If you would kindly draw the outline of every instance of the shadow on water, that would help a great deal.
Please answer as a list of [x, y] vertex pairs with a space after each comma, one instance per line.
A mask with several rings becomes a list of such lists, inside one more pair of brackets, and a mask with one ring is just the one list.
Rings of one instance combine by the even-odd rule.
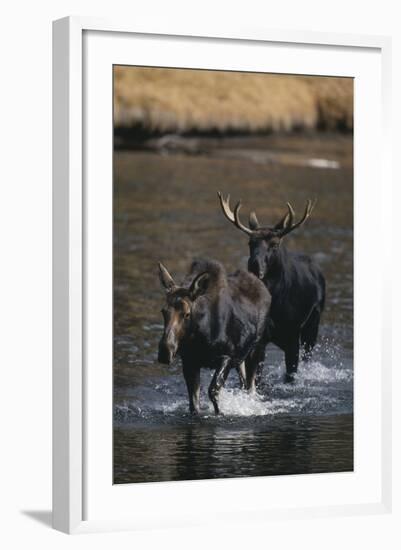
[[[153, 152], [116, 152], [114, 167], [114, 422], [114, 478], [117, 483], [353, 470], [353, 243], [352, 138], [333, 137], [322, 140], [290, 138], [235, 141], [235, 147], [224, 146], [202, 156], [164, 155]], [[327, 302], [319, 339], [312, 364], [302, 366], [295, 385], [282, 384], [283, 354], [273, 346], [268, 348], [260, 396], [253, 399], [238, 390], [236, 377], [231, 374], [222, 396], [223, 417], [214, 419], [205, 392], [210, 376], [208, 371], [202, 373], [202, 417], [196, 421], [188, 416], [186, 391], [179, 364], [169, 368], [156, 363], [157, 344], [162, 330], [161, 308], [163, 299], [157, 276], [157, 262], [162, 260], [179, 280], [184, 274], [191, 259], [197, 256], [213, 257], [223, 262], [229, 272], [247, 265], [247, 238], [229, 225], [222, 215], [216, 197], [217, 189], [243, 201], [244, 219], [248, 210], [255, 209], [263, 224], [278, 220], [288, 199], [301, 212], [307, 198], [318, 198], [318, 203], [312, 217], [302, 229], [288, 238], [287, 247], [310, 253], [320, 265], [327, 279]]]

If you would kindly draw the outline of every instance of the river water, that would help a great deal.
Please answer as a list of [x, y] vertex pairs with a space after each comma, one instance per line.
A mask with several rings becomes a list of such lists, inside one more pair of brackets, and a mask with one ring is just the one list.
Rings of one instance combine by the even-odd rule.
[[[349, 136], [320, 134], [313, 136], [238, 138], [205, 141], [195, 154], [187, 155], [179, 151], [115, 151], [114, 167], [114, 483], [122, 483], [350, 471], [353, 466], [353, 190], [352, 140]], [[317, 346], [311, 364], [301, 364], [296, 382], [290, 385], [283, 383], [284, 355], [271, 344], [268, 348], [261, 387], [257, 396], [252, 397], [239, 390], [236, 373], [231, 372], [221, 396], [222, 416], [215, 417], [206, 393], [212, 371], [202, 371], [201, 416], [193, 419], [189, 414], [186, 389], [178, 361], [170, 367], [157, 364], [157, 346], [162, 330], [161, 309], [164, 297], [158, 282], [157, 262], [162, 261], [179, 281], [184, 276], [192, 257], [211, 257], [223, 262], [229, 272], [247, 265], [247, 238], [227, 222], [221, 212], [217, 197], [217, 190], [243, 201], [242, 215], [245, 222], [250, 209], [256, 210], [260, 223], [268, 225], [279, 220], [289, 200], [301, 216], [306, 199], [317, 198], [318, 202], [311, 219], [300, 229], [287, 238], [288, 248], [310, 253], [323, 269], [327, 283], [327, 301]]]

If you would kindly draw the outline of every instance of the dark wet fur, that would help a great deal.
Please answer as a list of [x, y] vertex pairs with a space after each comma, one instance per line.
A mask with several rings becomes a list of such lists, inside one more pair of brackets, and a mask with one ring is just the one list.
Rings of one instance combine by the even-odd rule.
[[[319, 268], [308, 255], [293, 252], [289, 252], [281, 243], [262, 280], [271, 293], [272, 299], [270, 312], [272, 327], [268, 340], [273, 342], [284, 351], [285, 357], [287, 378], [290, 379], [297, 370], [299, 359], [300, 348], [303, 348], [304, 359], [309, 359], [316, 343], [321, 315], [324, 309], [325, 299], [325, 280]], [[249, 260], [249, 270], [254, 269], [254, 263], [251, 256]]]
[[[266, 345], [271, 341], [285, 352], [286, 376], [288, 381], [292, 381], [298, 367], [300, 347], [304, 350], [303, 359], [309, 359], [316, 343], [321, 315], [324, 309], [325, 295], [325, 278], [310, 257], [304, 254], [288, 252], [283, 243], [283, 238], [302, 225], [310, 216], [317, 201], [308, 200], [303, 216], [298, 222], [294, 222], [294, 212], [291, 205], [287, 203], [288, 211], [277, 224], [271, 227], [260, 226], [255, 212], [251, 212], [248, 227], [242, 224], [238, 214], [242, 203], [239, 202], [232, 213], [228, 195], [226, 199], [219, 193], [220, 204], [224, 215], [234, 226], [249, 236], [249, 249], [248, 270], [264, 282], [272, 297], [271, 309], [270, 313], [273, 329], [266, 340]], [[262, 368], [262, 355], [259, 359]]]
[[[185, 279], [182, 287], [167, 295], [167, 300], [171, 305], [178, 298], [184, 297], [192, 302], [191, 319], [179, 344], [178, 352], [182, 359], [184, 376], [187, 383], [190, 400], [190, 410], [196, 413], [199, 409], [199, 372], [201, 368], [213, 368], [215, 372], [209, 391], [209, 396], [213, 403], [217, 414], [218, 410], [218, 392], [224, 384], [229, 372], [233, 367], [239, 369], [241, 363], [246, 359], [248, 363], [246, 379], [242, 382], [250, 388], [253, 387], [257, 369], [253, 366], [252, 357], [260, 342], [265, 340], [269, 324], [268, 320], [271, 298], [269, 292], [261, 281], [251, 273], [242, 270], [227, 276], [225, 269], [218, 261], [198, 259], [192, 263], [190, 271]], [[194, 297], [192, 288], [198, 278], [207, 273], [207, 286], [198, 296]], [[160, 343], [161, 349], [165, 346], [165, 333]]]

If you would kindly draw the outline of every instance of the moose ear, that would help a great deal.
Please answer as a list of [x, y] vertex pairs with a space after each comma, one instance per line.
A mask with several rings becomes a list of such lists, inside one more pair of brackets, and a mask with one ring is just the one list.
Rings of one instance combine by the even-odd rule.
[[209, 285], [210, 276], [208, 272], [204, 272], [196, 276], [191, 285], [189, 290], [190, 294], [192, 300], [194, 300], [206, 292]]
[[159, 269], [159, 277], [161, 284], [166, 291], [170, 292], [176, 288], [176, 285], [173, 279], [166, 268], [162, 263], [158, 263]]

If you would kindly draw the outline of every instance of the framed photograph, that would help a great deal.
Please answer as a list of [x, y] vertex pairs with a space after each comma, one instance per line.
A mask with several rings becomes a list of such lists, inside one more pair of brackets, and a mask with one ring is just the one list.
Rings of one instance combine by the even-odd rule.
[[53, 23], [54, 216], [53, 507], [54, 527], [67, 533], [236, 521], [264, 521], [274, 517], [384, 513], [390, 509], [391, 364], [387, 310], [391, 299], [385, 289], [391, 242], [383, 237], [391, 191], [388, 148], [390, 40], [384, 37], [337, 36], [317, 33], [258, 31], [151, 29], [84, 18], [66, 18]]

